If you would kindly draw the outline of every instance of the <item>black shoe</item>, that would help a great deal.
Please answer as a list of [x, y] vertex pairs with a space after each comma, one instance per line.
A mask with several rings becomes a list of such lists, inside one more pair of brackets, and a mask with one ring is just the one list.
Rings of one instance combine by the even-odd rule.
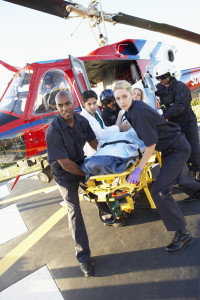
[[180, 231], [175, 232], [174, 238], [173, 239], [171, 243], [166, 247], [166, 251], [169, 253], [174, 253], [179, 251], [192, 244], [194, 240], [193, 239], [193, 238], [189, 232], [188, 230], [184, 233]]
[[104, 223], [105, 226], [109, 226], [120, 227], [125, 226], [127, 223], [125, 219], [121, 219], [117, 220], [113, 223]]
[[89, 277], [93, 275], [94, 273], [93, 267], [91, 263], [91, 261], [87, 261], [87, 262], [82, 263], [80, 267], [80, 268], [83, 273], [85, 277]]
[[197, 200], [200, 200], [200, 188], [198, 191], [197, 189], [197, 193], [196, 191], [193, 195], [189, 197], [184, 199], [185, 202], [189, 202]]

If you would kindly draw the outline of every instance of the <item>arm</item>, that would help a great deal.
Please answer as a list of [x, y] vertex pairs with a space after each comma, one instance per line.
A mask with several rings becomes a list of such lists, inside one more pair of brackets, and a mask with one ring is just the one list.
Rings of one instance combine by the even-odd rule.
[[143, 155], [141, 160], [140, 161], [138, 165], [135, 169], [130, 175], [128, 181], [128, 183], [133, 183], [137, 184], [139, 183], [140, 175], [142, 171], [142, 170], [146, 165], [155, 148], [156, 144], [153, 144], [153, 145], [146, 147], [146, 148]]
[[141, 159], [138, 165], [139, 168], [142, 169], [145, 167], [155, 148], [156, 144], [153, 144], [153, 145], [146, 147]]
[[97, 139], [95, 139], [91, 141], [88, 141], [89, 145], [96, 151], [97, 151], [97, 143], [98, 145]]
[[123, 110], [120, 110], [118, 114], [117, 121], [116, 119], [116, 124], [119, 128], [120, 132], [123, 132], [128, 130], [131, 126], [129, 122], [128, 121], [124, 121], [122, 124], [122, 116]]
[[98, 141], [104, 137], [108, 135], [110, 135], [116, 132], [119, 132], [120, 131], [118, 126], [116, 125], [108, 126], [108, 127], [104, 125], [104, 128], [102, 129], [99, 123], [97, 121], [93, 123], [92, 126], [94, 132]]
[[185, 111], [190, 107], [190, 98], [191, 100], [190, 92], [187, 86], [183, 84], [184, 85], [179, 84], [176, 88], [174, 98], [174, 102], [169, 108], [165, 113], [164, 111], [163, 117], [166, 119], [174, 118], [174, 117], [178, 116]]
[[121, 124], [122, 118], [122, 110], [120, 110], [118, 114], [118, 116], [115, 124], [118, 126], [122, 125]]
[[[109, 135], [115, 132], [119, 132], [119, 127], [115, 125], [109, 127], [105, 126], [104, 122], [103, 122], [104, 128], [101, 128], [100, 123], [84, 109], [83, 110], [81, 113], [81, 115], [85, 117], [88, 121], [90, 125], [90, 126], [94, 132], [96, 137], [98, 141], [103, 137], [106, 135]], [[97, 113], [101, 119], [103, 120], [99, 114]]]
[[123, 132], [128, 130], [131, 126], [129, 122], [127, 121], [126, 121], [122, 123], [119, 127], [120, 132]]
[[73, 174], [79, 175], [81, 176], [85, 176], [85, 174], [81, 169], [79, 165], [78, 165], [74, 162], [67, 158], [63, 159], [59, 159], [57, 160], [64, 170]]

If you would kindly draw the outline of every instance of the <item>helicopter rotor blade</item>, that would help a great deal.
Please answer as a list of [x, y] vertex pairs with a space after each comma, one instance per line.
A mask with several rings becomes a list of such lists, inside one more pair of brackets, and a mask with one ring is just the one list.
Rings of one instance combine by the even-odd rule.
[[4, 1], [12, 3], [29, 8], [36, 10], [53, 15], [63, 18], [67, 18], [69, 15], [71, 13], [66, 11], [66, 6], [69, 5], [75, 6], [76, 4], [71, 1], [57, 0], [13, 0], [4, 0]]
[[[4, 1], [16, 4], [37, 10], [60, 17], [64, 18], [68, 18], [71, 12], [73, 12], [80, 17], [85, 18], [98, 17], [99, 23], [103, 20], [101, 14], [98, 9], [94, 6], [90, 6], [90, 8], [86, 8], [79, 4], [72, 1], [58, 0], [2, 0]], [[104, 17], [104, 21], [113, 23], [117, 23], [131, 26], [138, 27], [144, 29], [161, 33], [172, 36], [198, 44], [200, 44], [200, 34], [184, 29], [173, 26], [163, 23], [159, 23], [144, 19], [122, 13], [113, 14], [102, 12]]]
[[123, 24], [136, 27], [142, 28], [148, 30], [166, 34], [172, 36], [186, 40], [195, 43], [200, 44], [200, 34], [195, 33], [184, 29], [172, 26], [167, 24], [154, 22], [149, 20], [144, 19], [129, 15], [120, 12], [116, 15], [112, 16], [112, 20], [117, 23]]

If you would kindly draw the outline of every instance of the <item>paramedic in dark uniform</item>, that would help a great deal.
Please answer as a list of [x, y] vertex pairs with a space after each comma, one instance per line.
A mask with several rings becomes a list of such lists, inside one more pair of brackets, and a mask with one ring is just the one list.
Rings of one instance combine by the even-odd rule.
[[191, 147], [191, 153], [189, 161], [192, 167], [196, 174], [196, 179], [200, 180], [200, 151], [198, 130], [197, 119], [190, 105], [192, 100], [190, 90], [188, 86], [184, 83], [175, 79], [175, 71], [174, 67], [172, 63], [168, 61], [163, 61], [158, 64], [155, 68], [154, 74], [157, 80], [161, 82], [156, 86], [157, 88], [156, 95], [159, 96], [163, 113], [164, 118], [179, 125], [182, 131], [185, 135]]
[[72, 96], [69, 92], [63, 90], [57, 94], [55, 99], [57, 108], [59, 113], [47, 129], [46, 133], [46, 137], [48, 160], [51, 166], [52, 172], [57, 183], [61, 194], [64, 200], [66, 201], [68, 209], [68, 219], [70, 232], [74, 240], [77, 260], [81, 263], [80, 267], [85, 277], [93, 275], [93, 268], [90, 259], [90, 249], [87, 234], [81, 212], [78, 194], [79, 183], [84, 181], [85, 177], [85, 174], [80, 167], [84, 160], [83, 146], [87, 141], [96, 151], [97, 145], [97, 141], [94, 133], [88, 122], [84, 117], [74, 113], [74, 100]]
[[106, 126], [111, 126], [116, 124], [117, 119], [120, 109], [115, 100], [115, 98], [112, 90], [111, 89], [107, 89], [102, 92], [100, 96], [100, 101], [104, 108], [101, 116]]
[[177, 252], [181, 250], [192, 243], [193, 239], [187, 228], [187, 225], [184, 217], [178, 205], [171, 194], [172, 189], [175, 184], [179, 184], [180, 187], [190, 188], [192, 194], [200, 189], [200, 184], [192, 178], [184, 177], [181, 173], [184, 166], [190, 154], [191, 149], [188, 142], [177, 124], [167, 121], [154, 109], [149, 106], [142, 101], [138, 101], [132, 100], [133, 97], [130, 83], [124, 80], [115, 83], [114, 89], [114, 95], [119, 106], [126, 111], [126, 118], [135, 130], [141, 140], [145, 143], [146, 147], [145, 151], [138, 165], [129, 177], [128, 182], [131, 183], [138, 183], [142, 169], [144, 168], [155, 148], [162, 153], [162, 166], [152, 189], [152, 197], [159, 213], [168, 231], [176, 231], [175, 235], [171, 243], [166, 247], [166, 251], [170, 253]]

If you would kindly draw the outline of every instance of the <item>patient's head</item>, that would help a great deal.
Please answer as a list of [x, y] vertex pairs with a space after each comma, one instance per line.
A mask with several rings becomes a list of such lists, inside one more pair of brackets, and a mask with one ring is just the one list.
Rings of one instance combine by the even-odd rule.
[[134, 88], [132, 91], [133, 95], [133, 99], [136, 100], [143, 100], [143, 91], [139, 88]]
[[92, 90], [87, 90], [89, 91], [84, 91], [82, 94], [82, 99], [84, 106], [84, 107], [90, 114], [94, 115], [97, 109], [97, 100], [98, 98], [96, 92]]

